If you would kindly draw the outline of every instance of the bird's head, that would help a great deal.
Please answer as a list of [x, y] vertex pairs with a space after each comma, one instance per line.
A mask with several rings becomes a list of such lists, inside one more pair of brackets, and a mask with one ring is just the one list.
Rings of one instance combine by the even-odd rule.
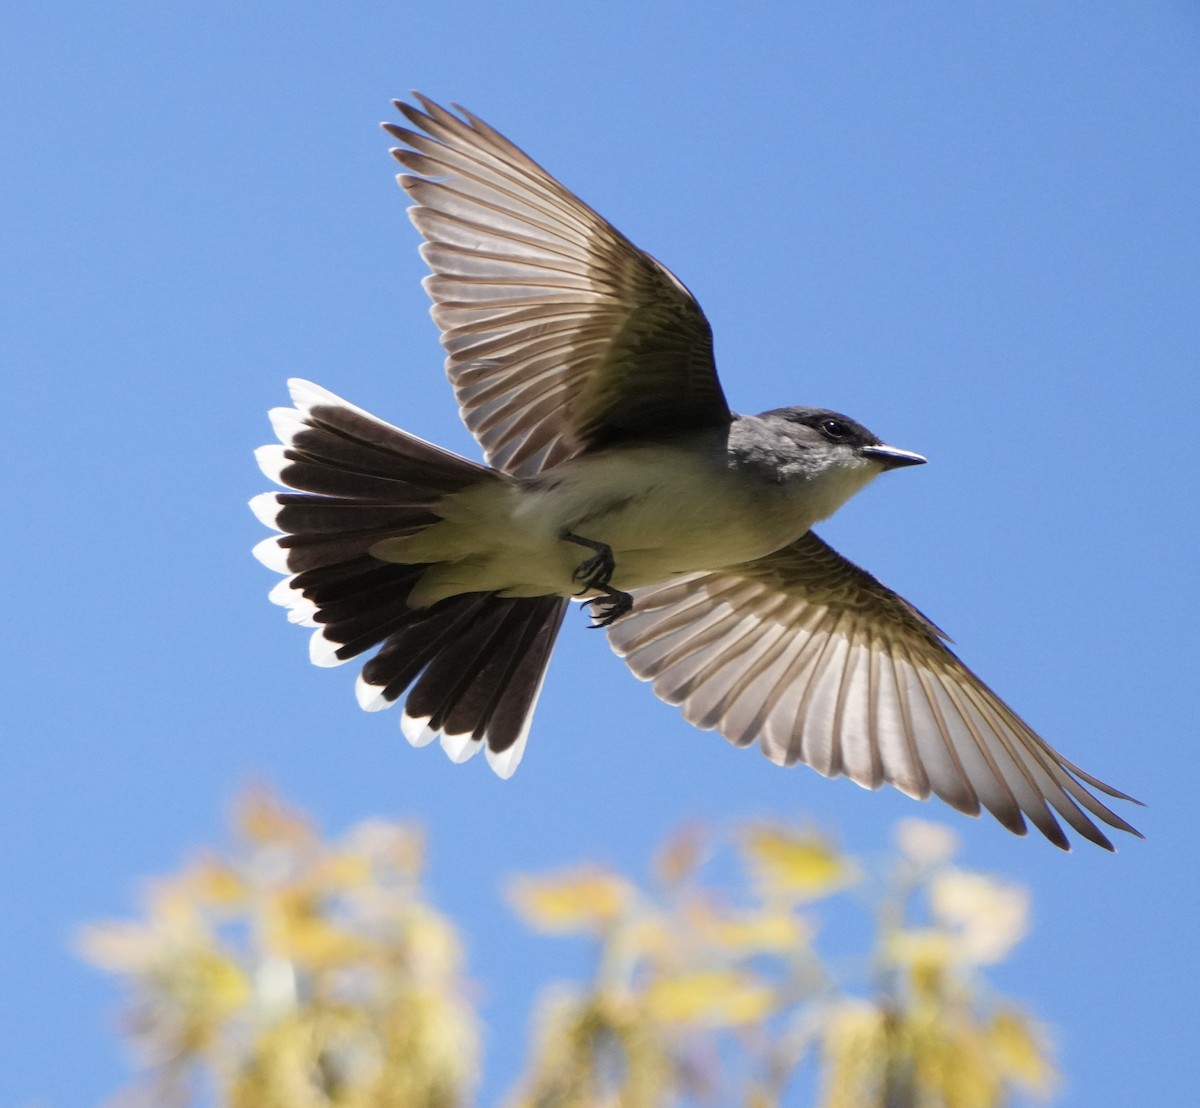
[[886, 444], [860, 423], [842, 414], [824, 409], [804, 407], [788, 407], [765, 412], [758, 417], [769, 431], [785, 461], [782, 467], [787, 479], [803, 481], [813, 493], [820, 489], [819, 519], [826, 517], [883, 471], [925, 463], [922, 455]]

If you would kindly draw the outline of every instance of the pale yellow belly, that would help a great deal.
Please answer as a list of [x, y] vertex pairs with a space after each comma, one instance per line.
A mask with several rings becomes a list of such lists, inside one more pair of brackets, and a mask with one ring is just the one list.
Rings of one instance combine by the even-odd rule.
[[590, 554], [589, 550], [558, 538], [563, 530], [612, 547], [615, 563], [612, 587], [627, 590], [697, 571], [718, 568], [764, 556], [800, 536], [811, 523], [789, 505], [787, 490], [775, 485], [748, 489], [745, 481], [717, 469], [685, 464], [662, 466], [660, 448], [655, 448], [655, 465], [647, 465], [638, 451], [623, 452], [577, 465], [559, 484], [520, 499], [510, 518], [511, 530], [499, 546], [508, 548], [511, 556], [498, 556], [513, 579], [506, 589], [522, 592], [553, 591], [567, 596], [578, 588], [571, 575]]
[[798, 538], [815, 522], [811, 506], [797, 487], [754, 481], [685, 452], [674, 456], [663, 446], [620, 450], [570, 462], [537, 482], [492, 483], [451, 496], [437, 508], [446, 519], [416, 536], [390, 542], [376, 554], [395, 561], [427, 563], [431, 566], [413, 594], [414, 603], [427, 604], [464, 591], [496, 591], [510, 596], [577, 595], [580, 586], [573, 574], [593, 552], [560, 536], [565, 531], [611, 547], [615, 563], [611, 586], [626, 591], [694, 572], [721, 568], [762, 557]]

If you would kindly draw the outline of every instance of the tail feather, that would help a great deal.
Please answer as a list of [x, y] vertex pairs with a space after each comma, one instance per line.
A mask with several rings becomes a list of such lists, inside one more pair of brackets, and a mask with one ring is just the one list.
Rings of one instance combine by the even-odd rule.
[[392, 538], [412, 534], [437, 521], [437, 516], [432, 516], [428, 522], [420, 526], [410, 523], [403, 526], [381, 527], [363, 531], [350, 531], [340, 535], [322, 534], [286, 534], [259, 545], [265, 548], [256, 555], [262, 560], [272, 559], [266, 564], [283, 572], [297, 573], [343, 564], [368, 553], [373, 546], [384, 538]]
[[[425, 609], [409, 610], [403, 625], [395, 629], [377, 655], [365, 664], [360, 680], [359, 702], [374, 709], [395, 703], [408, 690], [404, 717], [414, 725], [405, 731], [423, 738], [427, 729], [447, 737], [465, 736], [486, 741], [490, 765], [502, 776], [509, 777], [521, 759], [529, 725], [567, 602], [559, 597], [505, 598], [482, 592], [447, 598]], [[458, 761], [461, 743], [446, 750]]]
[[427, 505], [436, 501], [444, 493], [439, 490], [422, 490], [411, 481], [376, 472], [340, 466], [297, 449], [266, 446], [255, 452], [259, 466], [268, 477], [286, 487], [327, 497], [342, 498], [359, 503], [389, 504], [410, 507]]
[[[407, 699], [407, 709], [413, 716], [428, 716], [433, 729], [458, 734], [487, 730], [494, 710], [518, 661], [515, 651], [525, 640], [529, 622], [544, 614], [534, 610], [531, 604], [518, 604], [499, 598], [490, 598], [470, 627], [435, 657], [414, 685]], [[495, 735], [490, 745], [500, 751], [515, 741], [516, 735]]]
[[[510, 604], [493, 640], [492, 649], [471, 686], [451, 707], [446, 724], [448, 730], [454, 731], [486, 729], [490, 737], [489, 750], [498, 753], [508, 750], [521, 739], [527, 716], [526, 706], [540, 685], [566, 605], [560, 598], [545, 597], [526, 604]], [[421, 683], [434, 680], [433, 674], [427, 670]]]
[[396, 572], [379, 575], [372, 574], [370, 580], [363, 582], [351, 591], [356, 582], [346, 580], [335, 587], [308, 590], [307, 599], [317, 595], [323, 596], [319, 603], [321, 622], [331, 636], [345, 643], [369, 630], [370, 614], [377, 611], [382, 621], [386, 610], [395, 607], [396, 611], [409, 611], [408, 596], [425, 566], [388, 566]]
[[366, 504], [301, 493], [262, 494], [253, 500], [269, 502], [273, 510], [259, 516], [267, 525], [292, 534], [339, 534], [347, 531], [402, 527], [418, 523], [422, 527], [438, 518], [427, 510], [402, 506]]
[[395, 563], [386, 563], [365, 554], [340, 564], [298, 573], [289, 580], [289, 586], [319, 604], [327, 605], [387, 586], [395, 581], [402, 570], [412, 571], [412, 567], [401, 566]]
[[[408, 620], [389, 637], [377, 654], [364, 665], [361, 676], [362, 683], [387, 705], [397, 702], [428, 665], [453, 643], [465, 628], [469, 628], [477, 615], [486, 594], [468, 594], [464, 596], [445, 599], [425, 609], [415, 609]], [[406, 712], [413, 718], [420, 718], [422, 714], [409, 711], [406, 704]], [[360, 690], [360, 701], [367, 691]]]
[[489, 593], [461, 593], [423, 608], [410, 606], [411, 595], [429, 566], [385, 562], [371, 556], [370, 549], [384, 539], [415, 534], [440, 520], [435, 508], [443, 496], [500, 476], [383, 422], [307, 382], [290, 381], [295, 408], [273, 410], [270, 419], [283, 445], [261, 448], [256, 455], [265, 474], [292, 491], [256, 496], [250, 505], [262, 522], [282, 533], [257, 545], [254, 552], [266, 565], [290, 576], [272, 591], [272, 599], [290, 609], [292, 620], [314, 628], [311, 655], [316, 664], [337, 665], [379, 646], [378, 652], [363, 665], [357, 688], [360, 704], [369, 711], [387, 707], [408, 696], [402, 722], [411, 742], [422, 746], [440, 732], [443, 746], [454, 761], [462, 761], [486, 745], [489, 761], [499, 775], [509, 777], [521, 759], [530, 721], [567, 602], [559, 597], [509, 598]]
[[[374, 453], [362, 455], [374, 460], [377, 468], [365, 464], [366, 471], [386, 475], [389, 471], [421, 488], [451, 492], [471, 484], [488, 471], [486, 467], [468, 460], [384, 422], [311, 383], [294, 379], [288, 383], [296, 409], [276, 409], [288, 413], [298, 412], [303, 422], [291, 435], [296, 448], [339, 463], [335, 439], [372, 448]], [[402, 458], [404, 463], [392, 471], [386, 467]], [[321, 445], [331, 453], [322, 456]], [[285, 445], [289, 440], [280, 434]]]

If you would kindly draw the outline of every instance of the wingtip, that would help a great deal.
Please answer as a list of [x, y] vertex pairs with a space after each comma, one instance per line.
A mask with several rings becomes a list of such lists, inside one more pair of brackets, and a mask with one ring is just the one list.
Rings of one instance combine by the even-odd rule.
[[[1054, 847], [1067, 854], [1074, 853], [1073, 844], [1064, 836], [1061, 840], [1046, 835], [1045, 837]], [[1103, 842], [1097, 842], [1097, 844], [1109, 850], [1113, 850], [1112, 844], [1105, 839]]]
[[[388, 135], [406, 146], [411, 144], [416, 137], [413, 131], [393, 121], [384, 121], [379, 125]], [[393, 148], [389, 151], [394, 157], [397, 148]]]

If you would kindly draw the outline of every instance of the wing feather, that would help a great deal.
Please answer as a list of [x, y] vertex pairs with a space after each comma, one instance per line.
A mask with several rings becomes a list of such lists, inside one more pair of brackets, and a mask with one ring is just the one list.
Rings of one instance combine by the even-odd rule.
[[1095, 821], [1137, 835], [1137, 831], [1089, 790], [1131, 799], [1069, 763], [1025, 724], [947, 648], [944, 634], [915, 608], [809, 533], [792, 545], [758, 561], [635, 591], [634, 610], [609, 629], [610, 641], [638, 677], [651, 681], [658, 696], [682, 707], [685, 717], [701, 728], [715, 728], [738, 746], [757, 740], [768, 758], [786, 766], [801, 761], [827, 776], [844, 775], [868, 789], [887, 783], [920, 800], [934, 794], [968, 815], [985, 809], [1010, 831], [1025, 835], [1029, 822], [1058, 847], [1070, 849], [1062, 823], [1108, 850], [1113, 845]]
[[396, 103], [410, 125], [384, 124], [400, 145], [392, 154], [409, 171], [398, 178], [414, 202], [409, 215], [425, 241], [421, 252], [432, 272], [425, 282], [447, 354], [446, 367], [466, 423], [494, 466], [526, 477], [587, 450], [637, 438], [727, 424], [731, 418], [714, 368], [710, 326], [689, 291], [663, 266], [632, 243], [498, 132], [462, 108], [456, 114], [418, 95], [419, 106]]

